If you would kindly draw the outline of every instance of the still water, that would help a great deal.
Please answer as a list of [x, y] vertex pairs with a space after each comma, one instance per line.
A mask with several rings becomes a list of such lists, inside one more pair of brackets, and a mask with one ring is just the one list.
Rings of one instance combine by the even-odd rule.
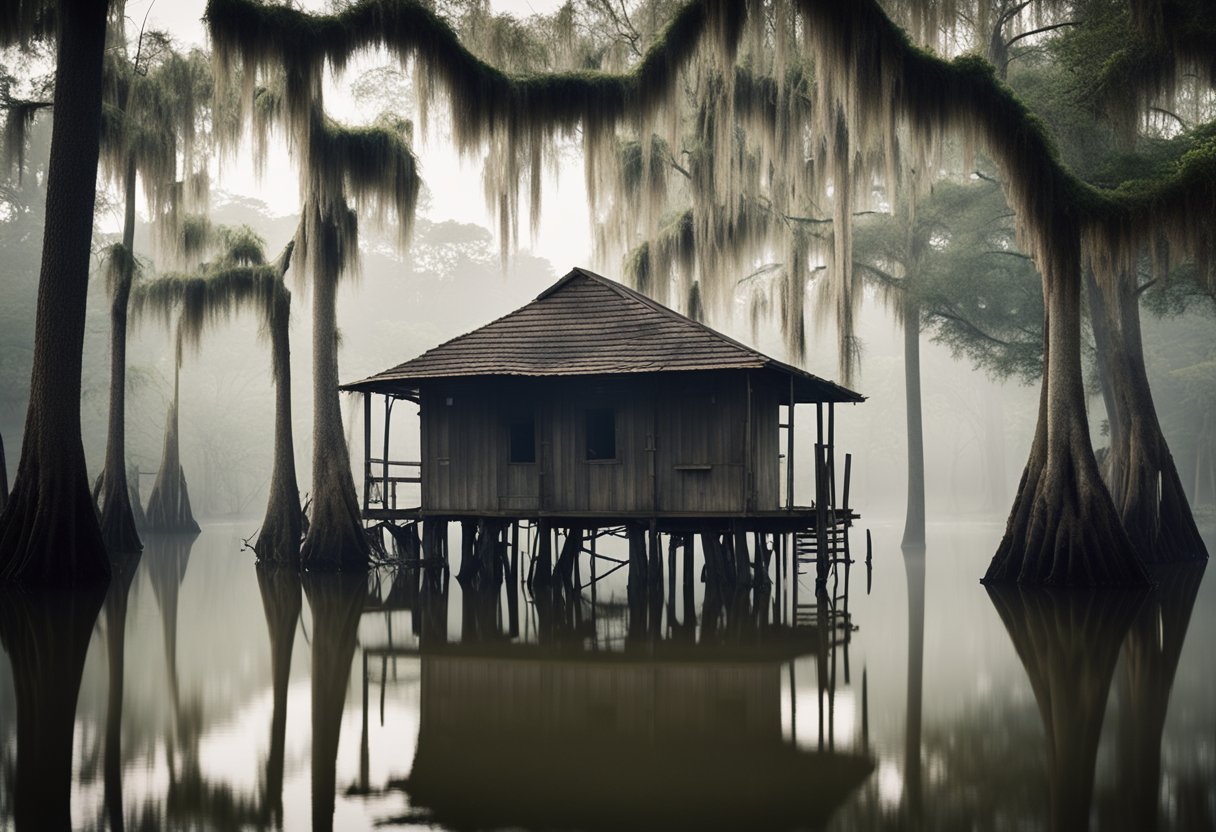
[[997, 521], [933, 526], [924, 556], [901, 554], [898, 526], [871, 523], [875, 542], [872, 573], [859, 561], [836, 589], [838, 617], [805, 613], [797, 630], [773, 621], [790, 618], [788, 589], [761, 599], [706, 597], [703, 585], [630, 611], [622, 572], [583, 592], [581, 602], [536, 603], [524, 593], [479, 597], [433, 575], [384, 570], [354, 577], [303, 576], [258, 570], [240, 544], [246, 525], [210, 525], [197, 538], [153, 537], [104, 594], [56, 596], [5, 593], [0, 603], [0, 829], [718, 829], [1027, 829], [1201, 830], [1216, 829], [1216, 589], [1199, 568], [1163, 572], [1154, 593], [1057, 595], [1012, 591], [990, 594], [977, 582], [1003, 528]]

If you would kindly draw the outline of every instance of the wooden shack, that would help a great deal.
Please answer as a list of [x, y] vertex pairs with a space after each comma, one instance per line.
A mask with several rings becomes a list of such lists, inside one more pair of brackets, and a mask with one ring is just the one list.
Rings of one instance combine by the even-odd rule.
[[[508, 524], [522, 520], [586, 529], [634, 520], [658, 530], [701, 531], [707, 521], [715, 529], [795, 532], [849, 521], [847, 463], [841, 502], [838, 498], [833, 443], [835, 404], [863, 402], [860, 394], [769, 357], [617, 283], [577, 267], [526, 306], [401, 364], [342, 388], [365, 396], [363, 511], [368, 520], [410, 523], [419, 520], [491, 520]], [[794, 504], [794, 411], [797, 404], [816, 405], [817, 442], [806, 462], [818, 492], [812, 505]], [[397, 462], [387, 458], [393, 405], [403, 399], [418, 405], [421, 459]], [[383, 436], [372, 438], [374, 395], [384, 398]], [[420, 485], [420, 501], [411, 506], [399, 498], [412, 484]]]

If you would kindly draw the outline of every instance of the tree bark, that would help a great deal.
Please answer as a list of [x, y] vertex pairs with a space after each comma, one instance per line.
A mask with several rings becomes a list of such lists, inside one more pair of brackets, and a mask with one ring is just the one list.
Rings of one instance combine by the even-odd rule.
[[125, 456], [125, 387], [128, 308], [134, 273], [133, 245], [135, 225], [136, 169], [133, 155], [128, 158], [125, 182], [125, 209], [122, 245], [123, 249], [121, 269], [114, 286], [111, 304], [111, 348], [109, 420], [105, 463], [98, 486], [98, 500], [102, 537], [111, 552], [130, 552], [142, 549], [131, 504]]
[[923, 547], [925, 543], [925, 478], [920, 367], [920, 308], [915, 299], [907, 295], [903, 302], [904, 356], [906, 408], [907, 452], [907, 502], [905, 526], [901, 545], [905, 547]]
[[167, 417], [161, 464], [149, 498], [147, 513], [148, 528], [152, 531], [180, 533], [196, 533], [201, 530], [193, 516], [185, 477], [180, 460], [179, 425], [180, 378], [180, 362], [175, 367], [173, 400]]
[[4, 511], [8, 498], [8, 479], [2, 434], [0, 436], [0, 514]]
[[1179, 475], [1156, 414], [1143, 353], [1138, 300], [1130, 276], [1122, 275], [1117, 285], [1100, 287], [1091, 273], [1087, 281], [1092, 327], [1099, 360], [1098, 365], [1110, 428], [1110, 446], [1104, 467], [1107, 484], [1125, 530], [1144, 559], [1153, 562], [1181, 562], [1207, 559], [1207, 551], [1198, 530]]
[[311, 518], [301, 554], [301, 562], [309, 569], [366, 569], [370, 551], [363, 530], [342, 422], [338, 388], [339, 382], [337, 349], [336, 298], [338, 274], [315, 271], [313, 289], [313, 386], [314, 410]]
[[303, 526], [295, 464], [291, 402], [290, 338], [290, 291], [281, 286], [275, 298], [270, 321], [270, 333], [275, 395], [274, 457], [269, 500], [255, 547], [259, 559], [267, 562], [298, 564]]
[[111, 571], [89, 487], [80, 427], [82, 355], [99, 149], [103, 51], [105, 46], [107, 1], [103, 0], [64, 0], [59, 4], [54, 118], [48, 171], [46, 215], [35, 322], [35, 339], [30, 394], [22, 449], [11, 496], [0, 519], [0, 582], [59, 584], [105, 580]]
[[1030, 585], [1085, 586], [1146, 585], [1148, 578], [1101, 478], [1091, 444], [1085, 406], [1080, 357], [1080, 267], [1079, 232], [1063, 219], [1051, 235], [1055, 248], [1049, 253], [1055, 262], [1038, 263], [1042, 276], [1045, 305], [1045, 365], [1036, 433], [1004, 536], [983, 580], [987, 583], [1017, 583]]

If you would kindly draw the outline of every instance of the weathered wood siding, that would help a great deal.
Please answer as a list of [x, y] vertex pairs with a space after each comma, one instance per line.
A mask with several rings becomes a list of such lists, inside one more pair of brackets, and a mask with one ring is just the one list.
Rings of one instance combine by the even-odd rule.
[[[735, 513], [778, 508], [778, 425], [780, 390], [752, 383], [750, 418], [748, 406], [749, 378], [744, 371], [594, 379], [499, 379], [433, 383], [422, 389], [423, 509], [454, 512], [515, 511], [666, 513]], [[598, 408], [614, 408], [616, 428], [616, 459], [586, 460], [586, 412]], [[530, 415], [536, 420], [536, 464], [509, 463], [510, 423]]]

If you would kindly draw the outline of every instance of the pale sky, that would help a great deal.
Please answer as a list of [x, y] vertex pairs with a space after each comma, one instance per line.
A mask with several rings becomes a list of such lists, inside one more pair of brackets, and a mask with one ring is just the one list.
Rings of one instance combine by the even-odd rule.
[[[572, 153], [563, 158], [558, 174], [547, 181], [542, 194], [542, 219], [532, 244], [527, 223], [527, 208], [521, 210], [520, 246], [548, 259], [559, 274], [574, 265], [591, 266], [591, 237], [581, 157]], [[480, 224], [497, 234], [497, 225], [484, 205], [481, 159], [460, 159], [432, 121], [431, 129], [417, 137], [414, 147], [431, 201], [424, 214], [433, 221], [455, 220]], [[296, 170], [284, 147], [282, 153], [273, 153], [260, 182], [255, 176], [247, 148], [234, 160], [226, 160], [213, 183], [217, 189], [263, 200], [276, 215], [296, 213], [299, 202]], [[146, 16], [147, 27], [168, 31], [184, 46], [207, 44], [206, 32], [202, 20], [206, 0], [128, 0], [126, 8], [131, 29], [138, 31]], [[384, 56], [371, 55], [356, 63], [326, 91], [326, 108], [330, 115], [354, 125], [371, 118], [371, 114], [361, 113], [350, 95], [350, 85], [362, 72], [389, 62]], [[564, 0], [491, 0], [492, 8], [523, 16], [554, 10]], [[325, 0], [305, 0], [304, 7], [324, 9]], [[417, 113], [405, 112], [407, 116], [417, 121]]]

